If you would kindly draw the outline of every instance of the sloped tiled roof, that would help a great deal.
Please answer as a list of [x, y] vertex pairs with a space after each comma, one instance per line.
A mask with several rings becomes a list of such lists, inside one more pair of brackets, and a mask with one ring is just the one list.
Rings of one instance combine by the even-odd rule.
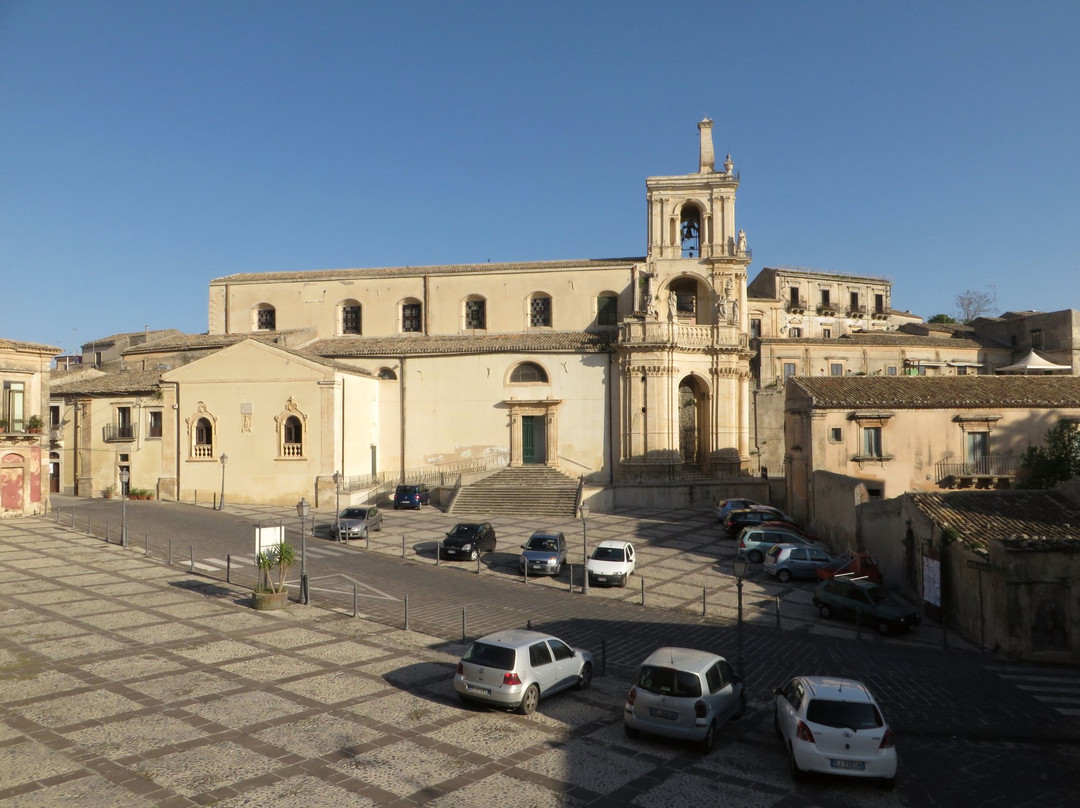
[[443, 274], [454, 274], [539, 271], [584, 268], [609, 268], [625, 266], [646, 261], [643, 257], [498, 263], [484, 263], [449, 265], [366, 268], [254, 273], [241, 273], [213, 279], [211, 285], [222, 283], [245, 283], [276, 282], [293, 280], [304, 281], [369, 278], [404, 277]]
[[214, 334], [185, 334], [179, 333], [175, 336], [170, 336], [126, 349], [122, 354], [126, 357], [139, 354], [178, 351], [206, 350], [226, 347], [250, 339], [273, 343], [284, 335], [299, 333], [307, 329], [297, 329], [278, 331], [264, 331], [248, 333]]
[[978, 349], [984, 347], [1001, 347], [998, 343], [988, 340], [958, 337], [917, 335], [904, 332], [855, 332], [834, 338], [816, 337], [785, 338], [781, 337], [762, 337], [761, 344], [818, 344], [838, 346], [855, 345], [884, 345], [900, 347], [910, 346], [915, 348]]
[[344, 336], [317, 340], [303, 347], [306, 351], [325, 357], [366, 357], [425, 356], [475, 353], [542, 352], [546, 351], [557, 352], [575, 351], [602, 352], [609, 349], [615, 337], [612, 332], [557, 332], [538, 331], [518, 333], [469, 335], [378, 337]]
[[143, 393], [157, 390], [163, 370], [135, 371], [131, 369], [88, 378], [83, 378], [51, 384], [51, 395], [94, 395]]
[[62, 349], [56, 347], [38, 343], [0, 338], [0, 349], [45, 353], [53, 355], [62, 353]]
[[812, 398], [814, 407], [829, 409], [888, 408], [909, 409], [953, 409], [988, 407], [1011, 408], [1037, 408], [1080, 407], [1080, 376], [1005, 376], [967, 375], [963, 376], [902, 376], [796, 377], [790, 382]]
[[158, 339], [168, 335], [180, 334], [181, 332], [176, 329], [158, 329], [160, 330], [128, 332], [119, 333], [85, 342], [80, 346], [84, 348], [96, 345], [101, 346], [114, 343], [135, 337], [144, 337], [148, 340]]
[[1012, 547], [1034, 546], [1046, 548], [1080, 550], [1080, 509], [1066, 497], [1055, 491], [957, 491], [913, 494], [909, 495], [917, 508], [940, 525], [956, 529], [961, 542], [973, 550], [984, 551], [988, 549], [990, 540], [997, 539]]

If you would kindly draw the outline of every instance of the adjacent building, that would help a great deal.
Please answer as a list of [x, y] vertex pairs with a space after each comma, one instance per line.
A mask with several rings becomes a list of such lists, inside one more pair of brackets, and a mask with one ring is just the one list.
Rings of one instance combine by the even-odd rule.
[[52, 357], [61, 351], [57, 348], [40, 344], [0, 338], [0, 478], [0, 513], [1, 517], [41, 514], [47, 510], [50, 481], [48, 458], [49, 371]]

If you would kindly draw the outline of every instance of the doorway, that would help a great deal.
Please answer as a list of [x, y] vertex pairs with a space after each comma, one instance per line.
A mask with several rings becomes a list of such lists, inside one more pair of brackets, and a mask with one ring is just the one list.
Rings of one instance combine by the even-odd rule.
[[543, 464], [547, 462], [546, 443], [546, 422], [544, 416], [528, 415], [523, 415], [521, 419], [522, 439], [522, 463], [527, 464]]

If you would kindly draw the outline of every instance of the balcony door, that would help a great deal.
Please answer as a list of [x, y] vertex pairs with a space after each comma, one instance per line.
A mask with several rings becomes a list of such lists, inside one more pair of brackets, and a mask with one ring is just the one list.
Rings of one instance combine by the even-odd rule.
[[989, 432], [985, 431], [966, 431], [965, 462], [971, 467], [972, 473], [986, 472], [980, 467], [986, 464], [986, 459], [989, 453]]

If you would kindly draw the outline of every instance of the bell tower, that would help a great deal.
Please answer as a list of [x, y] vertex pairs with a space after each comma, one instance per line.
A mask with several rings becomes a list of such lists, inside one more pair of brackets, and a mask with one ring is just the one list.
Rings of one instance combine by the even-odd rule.
[[746, 278], [751, 256], [743, 231], [736, 230], [735, 199], [740, 180], [729, 154], [718, 172], [713, 142], [713, 122], [707, 117], [699, 123], [699, 170], [687, 175], [647, 177], [648, 241], [646, 261], [636, 271], [637, 319], [624, 322], [619, 341], [623, 387], [622, 446], [620, 472], [623, 479], [646, 478], [683, 471], [721, 478], [738, 476], [749, 465], [749, 350], [746, 324]]

